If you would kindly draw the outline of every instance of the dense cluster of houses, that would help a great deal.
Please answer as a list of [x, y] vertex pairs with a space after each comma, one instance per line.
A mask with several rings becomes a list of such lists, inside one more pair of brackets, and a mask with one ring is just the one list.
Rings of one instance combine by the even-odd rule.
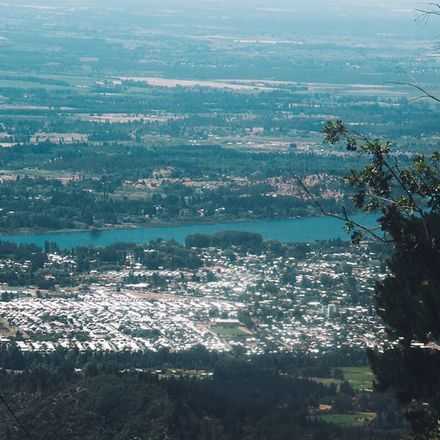
[[325, 248], [313, 247], [303, 257], [277, 256], [268, 252], [257, 255], [247, 253], [208, 249], [198, 251], [204, 263], [202, 268], [193, 270], [147, 270], [127, 257], [127, 265], [121, 269], [92, 274], [94, 280], [75, 288], [41, 294], [31, 287], [20, 290], [19, 294], [0, 302], [0, 318], [16, 331], [3, 332], [2, 341], [14, 338], [22, 350], [51, 351], [59, 346], [81, 350], [125, 351], [154, 350], [166, 347], [172, 350], [185, 350], [199, 344], [211, 350], [226, 351], [238, 346], [250, 353], [298, 350], [314, 353], [345, 347], [363, 347], [372, 345], [383, 338], [383, 329], [374, 311], [371, 299], [374, 281], [383, 276], [383, 266], [367, 245], [362, 247]]

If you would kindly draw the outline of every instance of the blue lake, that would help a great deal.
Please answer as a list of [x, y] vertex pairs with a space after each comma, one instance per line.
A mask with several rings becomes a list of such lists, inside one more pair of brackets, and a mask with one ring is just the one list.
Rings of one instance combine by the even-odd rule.
[[[344, 223], [336, 219], [328, 217], [306, 217], [308, 218], [277, 220], [261, 220], [212, 224], [203, 224], [178, 226], [144, 227], [133, 229], [116, 229], [93, 232], [86, 231], [70, 232], [7, 234], [0, 235], [0, 240], [12, 241], [18, 243], [33, 243], [42, 247], [46, 241], [56, 242], [60, 248], [71, 248], [77, 246], [105, 246], [119, 242], [134, 243], [143, 243], [160, 238], [169, 240], [173, 239], [182, 243], [188, 235], [196, 233], [212, 234], [217, 232], [230, 230], [255, 232], [261, 234], [266, 240], [278, 240], [284, 242], [307, 242], [340, 238], [349, 240], [349, 236], [345, 230]], [[354, 215], [354, 220], [368, 227], [374, 226], [378, 215]]]

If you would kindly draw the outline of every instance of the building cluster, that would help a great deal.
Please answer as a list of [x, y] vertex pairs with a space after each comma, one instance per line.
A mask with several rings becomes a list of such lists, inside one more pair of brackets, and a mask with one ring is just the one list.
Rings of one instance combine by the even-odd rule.
[[14, 338], [21, 350], [52, 351], [59, 346], [81, 350], [128, 351], [169, 349], [178, 351], [201, 345], [211, 350], [226, 351], [239, 347], [249, 353], [256, 353], [298, 350], [311, 353], [325, 352], [342, 347], [364, 347], [373, 345], [384, 338], [383, 329], [375, 313], [371, 298], [375, 280], [383, 276], [383, 266], [369, 247], [331, 246], [327, 244], [321, 248], [316, 245], [307, 248], [302, 256], [280, 256], [268, 250], [259, 255], [230, 250], [208, 249], [198, 251], [204, 263], [202, 268], [191, 270], [148, 270], [128, 257], [125, 266], [119, 270], [92, 272], [90, 282], [82, 279], [83, 285], [69, 289], [37, 294], [31, 287], [20, 290], [20, 294], [0, 303], [0, 318], [11, 327], [1, 335], [3, 342]]

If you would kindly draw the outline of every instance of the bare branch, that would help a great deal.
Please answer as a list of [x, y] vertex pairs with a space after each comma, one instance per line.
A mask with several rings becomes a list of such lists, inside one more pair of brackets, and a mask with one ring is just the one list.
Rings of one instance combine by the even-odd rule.
[[[431, 99], [436, 102], [440, 103], [440, 98], [427, 91], [427, 90], [420, 86], [414, 83], [402, 82], [389, 82], [390, 84], [401, 85], [414, 88], [415, 89], [422, 93], [422, 96], [416, 99], [428, 98], [426, 99]], [[439, 16], [440, 14], [440, 10], [438, 14]]]
[[[427, 4], [429, 5], [434, 9], [416, 9], [416, 13], [417, 12], [422, 15], [425, 19], [428, 19], [429, 17], [434, 15], [439, 16], [440, 14], [440, 3], [435, 2], [431, 2]], [[434, 10], [437, 9], [439, 10]]]
[[398, 205], [398, 202], [392, 199], [387, 198], [375, 194], [370, 191], [367, 192], [368, 197], [375, 199], [388, 204], [391, 205]]
[[420, 101], [424, 99], [428, 99], [428, 97], [424, 95], [423, 95], [416, 97], [408, 99], [410, 100], [408, 101], [412, 103]]
[[355, 221], [349, 217], [344, 207], [343, 210], [343, 215], [340, 215], [329, 212], [326, 210], [311, 192], [304, 183], [300, 177], [295, 177], [298, 183], [306, 194], [310, 200], [319, 210], [324, 216], [335, 218], [346, 223], [350, 223], [359, 229], [363, 231], [369, 235], [376, 240], [385, 243], [391, 243], [391, 241], [386, 239], [382, 237], [378, 234], [374, 232], [374, 228], [369, 228]]
[[440, 11], [429, 10], [417, 9], [416, 8], [416, 12], [417, 12], [424, 15], [440, 15]]
[[425, 216], [423, 211], [418, 204], [414, 197], [412, 193], [402, 180], [398, 172], [384, 159], [383, 163], [388, 170], [396, 181], [400, 186], [403, 191], [404, 191], [411, 202], [414, 208], [419, 215], [423, 225], [426, 238], [428, 242], [432, 242], [432, 238], [430, 230], [426, 221]]

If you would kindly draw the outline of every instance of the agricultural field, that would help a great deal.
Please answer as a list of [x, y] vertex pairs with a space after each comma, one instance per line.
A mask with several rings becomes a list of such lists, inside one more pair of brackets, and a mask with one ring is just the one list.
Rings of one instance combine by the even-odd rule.
[[360, 391], [369, 391], [373, 390], [374, 377], [373, 373], [369, 367], [365, 366], [366, 367], [346, 367], [341, 369], [345, 378], [355, 390]]

